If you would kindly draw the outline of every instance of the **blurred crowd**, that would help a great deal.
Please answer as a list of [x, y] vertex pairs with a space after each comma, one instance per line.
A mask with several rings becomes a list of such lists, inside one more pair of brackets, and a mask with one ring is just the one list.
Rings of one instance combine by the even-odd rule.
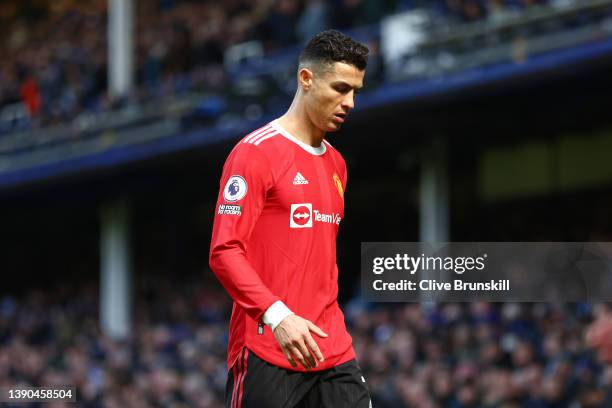
[[[76, 290], [30, 291], [19, 298], [7, 297], [0, 298], [0, 387], [24, 385], [54, 387], [69, 385], [76, 388], [76, 399], [80, 407], [128, 408], [133, 407], [221, 407], [226, 377], [225, 352], [226, 348], [228, 300], [221, 291], [209, 291], [201, 285], [175, 287], [167, 282], [150, 291], [140, 291], [135, 300], [135, 324], [129, 339], [125, 341], [115, 341], [101, 334], [98, 324], [97, 290], [93, 287], [81, 287]], [[74, 405], [57, 403], [44, 406], [59, 407]]]
[[[129, 98], [134, 101], [180, 92], [188, 89], [223, 90], [226, 85], [224, 62], [226, 50], [233, 45], [255, 40], [266, 53], [305, 42], [316, 33], [331, 27], [347, 30], [377, 22], [385, 15], [415, 8], [426, 8], [450, 21], [473, 21], [489, 17], [498, 18], [503, 14], [548, 1], [544, 0], [306, 0], [231, 0], [225, 1], [152, 0], [137, 2], [135, 38], [137, 88]], [[10, 129], [0, 129], [0, 134], [9, 130], [27, 129], [65, 121], [84, 111], [94, 112], [107, 110], [123, 103], [107, 93], [107, 0], [12, 1], [0, 2], [0, 55], [0, 123], [10, 124]]]
[[47, 6], [34, 7], [35, 2], [1, 2], [0, 7], [0, 56], [0, 116], [17, 116], [19, 107], [23, 107], [31, 122], [24, 123], [24, 127], [58, 122], [72, 117], [83, 110], [100, 108], [101, 96], [106, 88], [106, 54], [105, 5], [103, 1], [71, 2], [58, 1]]
[[607, 391], [612, 383], [612, 369], [600, 365], [585, 345], [584, 332], [594, 313], [592, 306], [585, 304], [561, 305], [475, 302], [464, 304], [440, 304], [428, 311], [415, 304], [407, 304], [392, 308], [380, 308], [368, 311], [358, 306], [348, 311], [355, 348], [373, 393], [376, 407], [502, 408], [605, 407], [612, 403]]
[[[372, 392], [374, 407], [504, 408], [517, 407], [545, 408], [610, 406], [612, 402], [606, 392], [612, 382], [612, 369], [599, 364], [584, 342], [585, 329], [595, 314], [602, 312], [604, 306], [584, 304], [494, 304], [490, 303], [448, 304], [426, 307], [415, 304], [368, 305], [355, 298], [344, 309], [359, 361]], [[0, 297], [0, 386], [76, 386], [78, 407], [222, 407], [226, 376], [227, 327], [231, 304], [221, 289], [185, 278], [179, 284], [159, 279], [136, 292], [134, 330], [126, 341], [113, 340], [101, 334], [97, 321], [97, 290], [94, 285], [74, 289], [30, 290], [22, 295]], [[58, 403], [46, 405], [57, 408], [71, 405]]]

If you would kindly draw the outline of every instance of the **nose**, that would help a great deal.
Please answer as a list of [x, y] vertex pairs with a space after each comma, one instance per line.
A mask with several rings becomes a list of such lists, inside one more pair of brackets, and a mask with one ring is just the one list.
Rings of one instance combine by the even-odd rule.
[[354, 109], [355, 95], [354, 91], [351, 91], [347, 93], [343, 99], [342, 104], [342, 108], [348, 111]]

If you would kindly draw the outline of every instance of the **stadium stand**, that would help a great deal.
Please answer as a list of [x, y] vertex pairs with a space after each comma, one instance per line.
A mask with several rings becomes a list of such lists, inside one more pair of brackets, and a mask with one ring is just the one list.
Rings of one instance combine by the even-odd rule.
[[[368, 306], [355, 299], [346, 305], [346, 317], [363, 370], [373, 392], [373, 406], [384, 408], [421, 407], [457, 408], [462, 407], [526, 407], [533, 408], [609, 406], [612, 401], [606, 392], [612, 384], [612, 368], [600, 365], [585, 344], [584, 335], [586, 326], [603, 307], [586, 304], [555, 305], [505, 303], [444, 304], [424, 311], [417, 303], [393, 306]], [[95, 283], [70, 289], [30, 290], [20, 296], [3, 296], [0, 300], [0, 384], [5, 387], [26, 384], [44, 386], [76, 384], [80, 407], [193, 407], [210, 408], [222, 406], [226, 374], [225, 356], [227, 319], [231, 306], [223, 291], [203, 285], [200, 278], [179, 282], [160, 277], [139, 288], [134, 332], [127, 341], [113, 340], [100, 333], [97, 323], [97, 300]]]
[[[379, 22], [382, 17], [396, 12], [421, 8], [446, 25], [456, 22], [471, 22], [480, 20], [503, 21], [519, 15], [524, 8], [544, 5], [546, 1], [456, 0], [427, 2], [423, 1], [335, 1], [333, 5], [318, 1], [282, 0], [278, 1], [203, 3], [184, 1], [143, 2], [138, 11], [136, 39], [138, 90], [129, 98], [134, 102], [192, 90], [219, 91], [226, 86], [227, 49], [237, 44], [250, 43], [266, 55], [304, 41], [315, 32], [331, 27], [351, 29]], [[52, 125], [77, 117], [81, 113], [107, 111], [127, 103], [111, 99], [106, 93], [106, 40], [105, 36], [106, 2], [102, 0], [91, 0], [86, 2], [64, 1], [58, 6], [40, 6], [24, 10], [9, 2], [3, 6], [3, 42], [0, 49], [5, 57], [0, 75], [0, 134]]]
[[[3, 6], [4, 55], [9, 55], [0, 72], [0, 175], [112, 150], [171, 140], [180, 145], [185, 139], [176, 136], [185, 132], [202, 144], [238, 133], [278, 113], [291, 98], [298, 46], [284, 47], [267, 28], [267, 19], [294, 9], [295, 30], [313, 31], [323, 26], [322, 22], [350, 27], [352, 36], [368, 43], [372, 49], [365, 91], [360, 96], [360, 107], [367, 108], [490, 83], [500, 79], [553, 69], [555, 65], [586, 61], [605, 55], [609, 47], [611, 0], [498, 2], [454, 1], [443, 2], [409, 1], [386, 2], [354, 1], [327, 3], [309, 2], [292, 6], [295, 1], [207, 3], [183, 2], [143, 2], [137, 11], [135, 43], [137, 86], [123, 98], [111, 97], [106, 90], [106, 61], [105, 18], [104, 0], [93, 0], [74, 7], [73, 3], [19, 15], [20, 7]], [[369, 13], [386, 16], [381, 22], [355, 27]], [[399, 36], [413, 38], [412, 43], [396, 46], [392, 38]], [[474, 7], [483, 11], [475, 22], [465, 17]], [[309, 20], [319, 22], [310, 29], [304, 28]], [[28, 113], [28, 108], [38, 112], [35, 117]], [[50, 46], [42, 39], [53, 38]], [[334, 15], [344, 16], [344, 24]], [[41, 20], [41, 24], [25, 24]]]
[[[137, 88], [124, 99], [116, 100], [107, 95], [106, 0], [44, 2], [2, 1], [0, 8], [0, 176], [116, 148], [163, 138], [188, 140], [192, 130], [226, 131], [233, 136], [285, 105], [293, 76], [296, 45], [320, 30], [331, 26], [345, 29], [369, 43], [373, 51], [363, 106], [451, 89], [447, 77], [465, 83], [476, 77], [500, 79], [507, 68], [528, 71], [532, 56], [556, 57], [555, 51], [605, 46], [612, 31], [610, 0], [333, 0], [278, 0], [203, 2], [171, 0], [137, 2], [136, 59]], [[376, 306], [362, 303], [356, 294], [345, 289], [344, 309], [359, 359], [372, 390], [374, 407], [507, 408], [611, 407], [612, 368], [600, 364], [582, 338], [586, 327], [605, 307], [586, 303], [565, 305], [500, 303], [447, 304], [426, 308], [412, 304]], [[202, 282], [201, 276], [171, 280], [168, 266], [163, 277], [152, 276], [135, 286], [134, 330], [127, 340], [113, 340], [99, 328], [99, 286], [94, 282], [12, 292], [9, 285], [0, 290], [0, 385], [76, 385], [80, 407], [222, 407], [226, 376], [225, 353], [230, 300], [218, 286]], [[474, 205], [479, 173], [472, 169], [477, 142], [460, 140], [464, 149], [454, 165], [470, 169], [453, 180], [463, 190], [453, 237], [468, 240], [609, 240], [612, 227], [609, 215], [609, 196], [581, 196], [572, 189], [610, 188], [598, 162], [572, 185], [558, 163], [583, 163], [560, 153], [547, 170], [555, 174], [536, 192], [493, 177], [492, 184], [510, 189], [490, 192], [491, 203]], [[351, 192], [356, 202], [381, 203], [380, 208], [404, 208], [396, 216], [373, 216], [371, 209], [355, 204], [346, 213], [362, 222], [346, 225], [339, 247], [339, 256], [346, 259], [363, 229], [385, 241], [415, 235], [414, 190], [396, 191], [402, 176], [414, 171], [414, 156], [380, 156], [374, 178], [363, 177], [372, 170], [359, 162], [371, 162], [352, 151]], [[77, 215], [63, 231], [65, 219], [92, 204], [73, 199], [75, 195], [107, 199], [117, 179], [106, 183], [91, 183], [76, 192], [58, 191], [70, 205], [63, 211], [43, 210], [37, 219], [27, 206], [16, 218], [7, 206], [1, 210], [11, 225], [2, 228], [23, 233], [4, 235], [8, 248], [24, 247], [8, 256], [16, 270], [40, 247], [49, 248], [40, 262], [62, 265], [67, 253], [81, 251], [87, 245], [63, 248], [62, 234], [81, 228], [76, 240], [95, 241], [96, 227], [85, 227]], [[179, 206], [147, 212], [139, 223], [142, 247], [165, 250], [166, 241], [158, 236], [172, 235], [176, 258], [202, 256], [205, 239], [185, 236], [185, 230], [158, 220], [188, 213], [179, 223], [191, 226], [213, 212]], [[426, 36], [392, 65], [385, 59], [380, 20], [407, 13], [421, 22]], [[174, 182], [202, 190], [199, 166], [163, 178], [162, 189], [142, 174], [119, 188], [125, 191], [156, 191], [142, 199], [147, 205], [175, 198], [194, 203], [174, 190]], [[561, 144], [553, 136], [537, 161], [552, 151], [568, 153], [572, 139]], [[592, 153], [607, 145], [585, 131], [583, 151]], [[46, 242], [44, 217], [49, 218], [55, 245]], [[39, 200], [60, 206], [53, 190]], [[519, 159], [528, 177], [537, 173]], [[516, 111], [508, 112], [512, 123], [520, 122]], [[528, 118], [545, 115], [546, 106]], [[188, 249], [179, 246], [189, 240], [196, 242]], [[465, 116], [465, 124], [483, 120]], [[581, 49], [576, 59], [592, 55]], [[501, 136], [491, 143], [509, 143]], [[466, 114], [454, 105], [447, 110]], [[342, 270], [358, 270], [352, 263]], [[94, 259], [95, 254], [73, 254]]]

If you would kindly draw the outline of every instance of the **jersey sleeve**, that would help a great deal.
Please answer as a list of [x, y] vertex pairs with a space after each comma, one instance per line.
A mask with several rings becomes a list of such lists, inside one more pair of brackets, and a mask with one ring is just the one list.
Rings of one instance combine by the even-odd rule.
[[234, 301], [245, 310], [248, 315], [257, 321], [261, 321], [264, 312], [281, 297], [276, 296], [265, 286], [257, 272], [248, 261], [246, 254], [246, 245], [259, 216], [264, 206], [267, 192], [273, 184], [273, 176], [267, 157], [252, 145], [240, 143], [230, 154], [224, 166], [220, 184], [220, 189], [216, 205], [209, 260], [210, 267]]

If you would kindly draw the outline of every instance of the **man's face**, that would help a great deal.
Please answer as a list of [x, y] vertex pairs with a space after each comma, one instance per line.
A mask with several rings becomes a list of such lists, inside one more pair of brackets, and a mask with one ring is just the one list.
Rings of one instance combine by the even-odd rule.
[[305, 94], [305, 98], [307, 110], [310, 120], [314, 123], [317, 128], [325, 132], [332, 132], [338, 130], [347, 117], [349, 112], [354, 108], [356, 93], [362, 88], [365, 70], [360, 70], [354, 66], [340, 62], [335, 62], [331, 69], [316, 73], [312, 79], [311, 86]]

